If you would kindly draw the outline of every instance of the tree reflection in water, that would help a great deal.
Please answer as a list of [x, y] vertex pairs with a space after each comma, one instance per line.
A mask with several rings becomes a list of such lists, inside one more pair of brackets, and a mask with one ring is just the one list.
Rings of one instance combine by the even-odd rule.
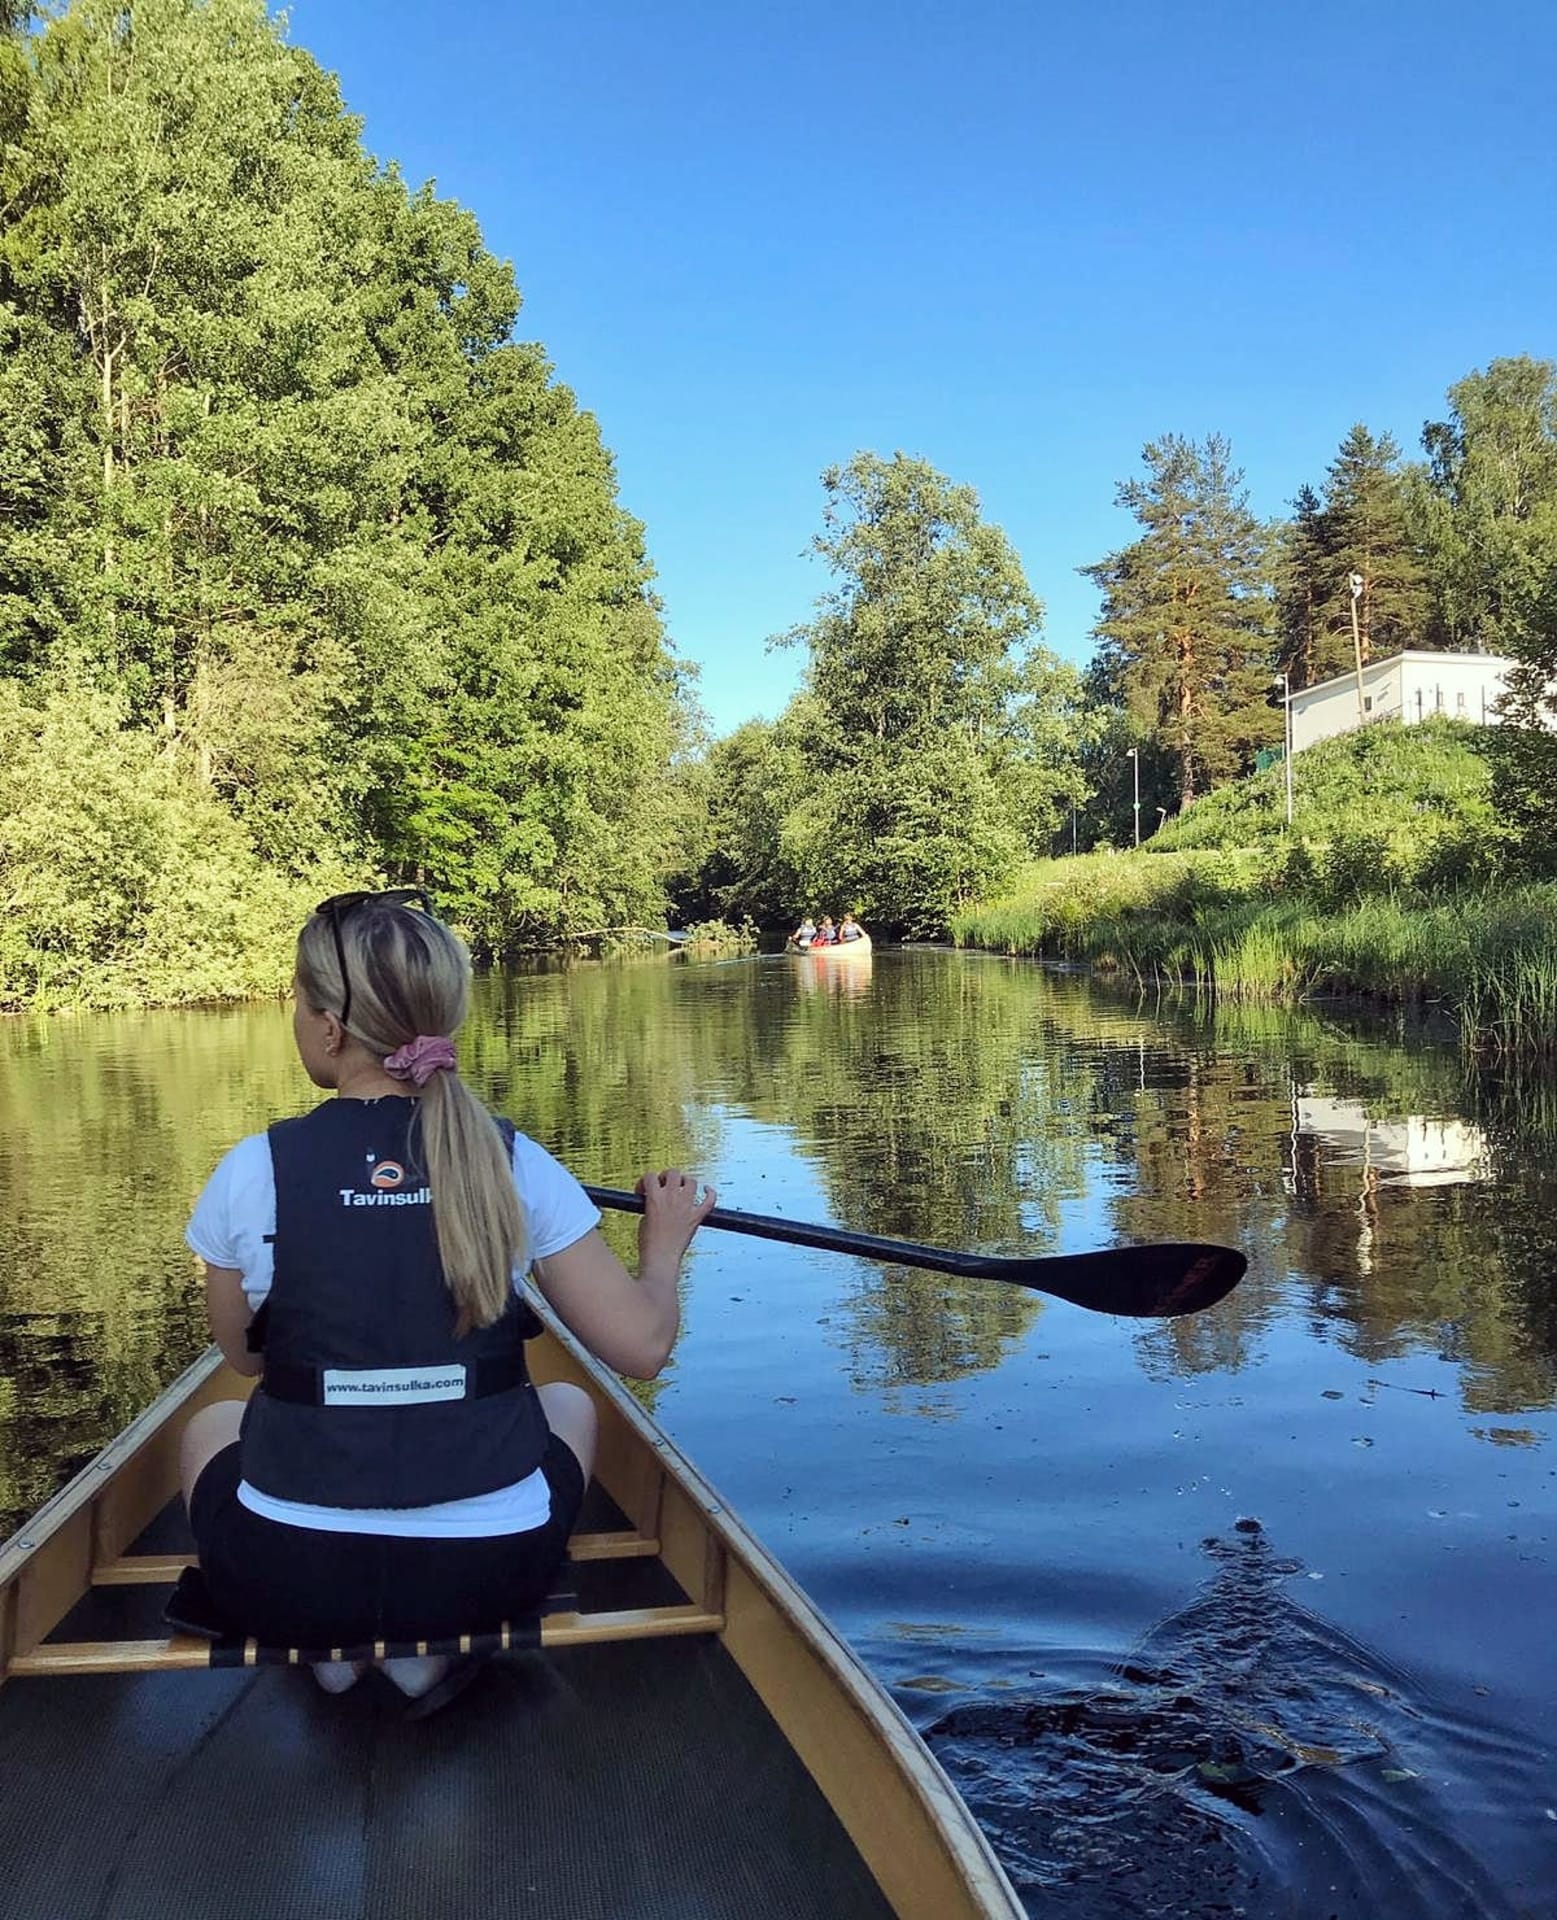
[[[1288, 1312], [1380, 1370], [1415, 1354], [1454, 1354], [1466, 1407], [1492, 1416], [1551, 1406], [1557, 1393], [1556, 1097], [1546, 1079], [1467, 1064], [1449, 1036], [1340, 1014], [1205, 1006], [1191, 998], [1137, 1000], [991, 956], [878, 952], [868, 962], [831, 965], [780, 957], [541, 968], [487, 979], [460, 1052], [472, 1084], [587, 1178], [619, 1184], [649, 1164], [711, 1165], [721, 1150], [721, 1115], [742, 1114], [813, 1172], [832, 1218], [854, 1229], [1000, 1253], [1041, 1252], [1128, 1239], [1185, 1238], [1235, 1241], [1252, 1256], [1249, 1279], [1214, 1313], [1137, 1330], [1137, 1355], [1147, 1371], [1180, 1375], [1242, 1366]], [[198, 1350], [203, 1336], [192, 1266], [180, 1243], [187, 1208], [220, 1152], [237, 1137], [309, 1102], [283, 1008], [266, 1007], [6, 1023], [0, 1042], [0, 1506], [14, 1516], [40, 1500]], [[897, 1390], [943, 1383], [994, 1367], [1044, 1311], [1040, 1298], [1017, 1289], [859, 1267], [838, 1329], [853, 1378]], [[1457, 1184], [1414, 1185], [1367, 1146], [1399, 1138], [1474, 1129], [1480, 1159]], [[729, 1204], [761, 1205], [757, 1168], [733, 1167]]]

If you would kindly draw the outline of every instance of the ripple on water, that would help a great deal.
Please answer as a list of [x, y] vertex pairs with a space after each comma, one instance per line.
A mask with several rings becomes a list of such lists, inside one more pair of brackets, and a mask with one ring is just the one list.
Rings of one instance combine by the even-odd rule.
[[1203, 1543], [1217, 1570], [1198, 1600], [1154, 1629], [1102, 1688], [1069, 1688], [953, 1707], [927, 1733], [1035, 1913], [1075, 1920], [1549, 1920], [1557, 1907], [1557, 1824], [1552, 1817], [1555, 1756], [1436, 1708], [1413, 1679], [1291, 1599], [1284, 1585], [1299, 1563], [1278, 1557], [1253, 1522], [1249, 1533]]

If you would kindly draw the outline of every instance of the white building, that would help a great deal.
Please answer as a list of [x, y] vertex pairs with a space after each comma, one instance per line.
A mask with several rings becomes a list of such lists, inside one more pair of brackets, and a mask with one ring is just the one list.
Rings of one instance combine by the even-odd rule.
[[1318, 741], [1378, 720], [1395, 719], [1411, 724], [1436, 714], [1482, 724], [1499, 724], [1499, 705], [1513, 660], [1489, 654], [1410, 650], [1365, 664], [1361, 674], [1363, 712], [1359, 718], [1358, 677], [1354, 670], [1291, 694], [1291, 735], [1294, 754]]

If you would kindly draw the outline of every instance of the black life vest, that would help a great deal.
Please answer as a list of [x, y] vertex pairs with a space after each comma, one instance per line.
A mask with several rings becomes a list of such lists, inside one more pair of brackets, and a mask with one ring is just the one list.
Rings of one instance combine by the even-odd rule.
[[455, 1339], [456, 1310], [438, 1253], [431, 1197], [413, 1151], [414, 1098], [390, 1097], [370, 1102], [338, 1098], [269, 1128], [277, 1206], [273, 1288], [262, 1310], [265, 1372], [249, 1403], [242, 1426], [242, 1471], [246, 1482], [272, 1497], [341, 1508], [414, 1508], [489, 1492], [521, 1480], [540, 1464], [549, 1438], [545, 1415], [525, 1368], [523, 1342], [540, 1330], [536, 1316], [517, 1296], [498, 1322]]

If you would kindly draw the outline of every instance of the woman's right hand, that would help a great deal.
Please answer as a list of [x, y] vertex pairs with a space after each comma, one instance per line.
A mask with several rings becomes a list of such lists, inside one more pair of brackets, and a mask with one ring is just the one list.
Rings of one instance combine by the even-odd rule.
[[717, 1193], [711, 1185], [700, 1189], [697, 1179], [674, 1168], [645, 1174], [635, 1184], [635, 1191], [644, 1199], [645, 1207], [639, 1230], [640, 1267], [668, 1263], [677, 1270], [696, 1231], [717, 1203]]

